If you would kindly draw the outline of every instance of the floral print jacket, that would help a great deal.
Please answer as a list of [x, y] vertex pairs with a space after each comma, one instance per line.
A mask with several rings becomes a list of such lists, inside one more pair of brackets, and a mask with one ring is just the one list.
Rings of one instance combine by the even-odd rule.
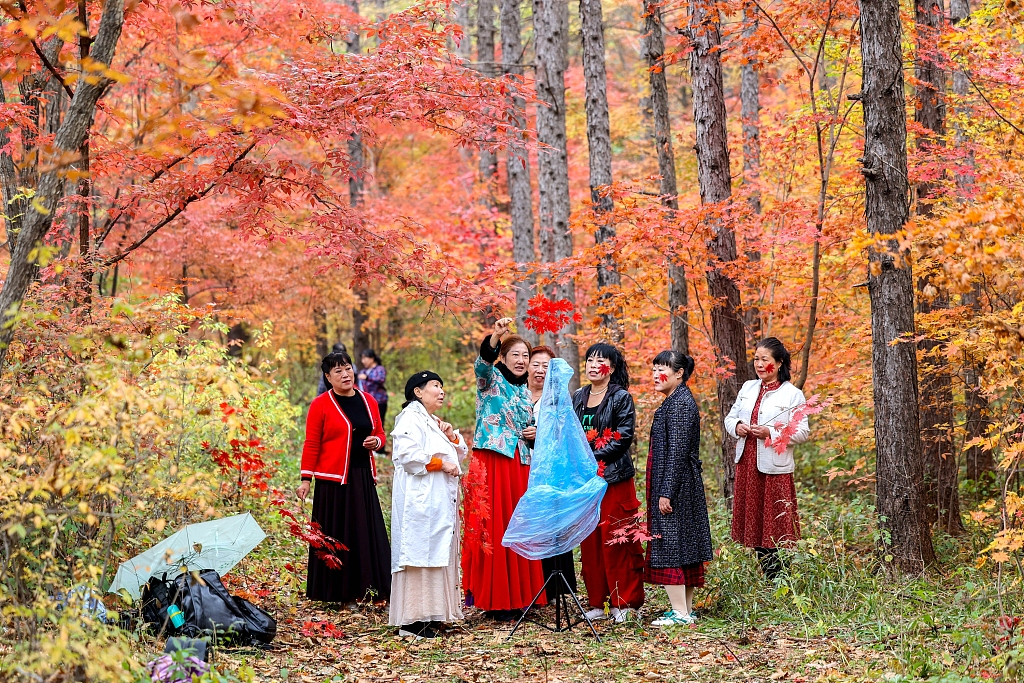
[[522, 430], [534, 423], [532, 400], [526, 384], [514, 384], [506, 377], [507, 369], [497, 362], [497, 350], [491, 347], [488, 335], [483, 342], [474, 366], [477, 388], [476, 422], [474, 448], [491, 450], [510, 458], [515, 457], [517, 446], [521, 463], [529, 466], [532, 450], [520, 436]]

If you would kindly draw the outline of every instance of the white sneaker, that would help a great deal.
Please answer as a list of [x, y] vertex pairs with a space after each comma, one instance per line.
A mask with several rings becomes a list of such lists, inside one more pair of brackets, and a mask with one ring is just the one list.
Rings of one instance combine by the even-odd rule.
[[692, 625], [696, 621], [694, 617], [681, 611], [675, 610], [671, 610], [664, 613], [662, 617], [652, 622], [652, 626], [675, 626]]
[[603, 608], [594, 608], [586, 612], [586, 617], [591, 621], [595, 621], [607, 619], [608, 617]]
[[631, 615], [633, 611], [632, 609], [628, 608], [621, 609], [612, 607], [610, 610], [612, 617], [615, 623], [624, 623]]

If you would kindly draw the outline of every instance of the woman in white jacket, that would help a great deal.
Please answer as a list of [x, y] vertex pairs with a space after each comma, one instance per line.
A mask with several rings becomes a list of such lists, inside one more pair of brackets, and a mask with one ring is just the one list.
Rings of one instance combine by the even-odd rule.
[[795, 410], [806, 402], [803, 393], [791, 383], [791, 356], [779, 338], [769, 337], [760, 342], [755, 350], [753, 365], [759, 379], [745, 382], [724, 422], [727, 432], [738, 439], [735, 458], [737, 463], [733, 506], [732, 537], [736, 542], [755, 549], [765, 575], [773, 581], [784, 569], [777, 549], [800, 538], [794, 479], [794, 445], [805, 442], [810, 435], [806, 416], [800, 417], [795, 425], [790, 425]]
[[419, 372], [408, 380], [405, 391], [407, 403], [395, 420], [392, 457], [395, 468], [392, 489], [392, 589], [388, 624], [399, 627], [399, 635], [429, 638], [438, 637], [434, 623], [455, 621], [463, 618], [458, 580], [459, 572], [458, 507], [460, 460], [467, 452], [466, 444], [460, 433], [434, 415], [444, 404], [445, 395], [441, 378], [433, 372]]

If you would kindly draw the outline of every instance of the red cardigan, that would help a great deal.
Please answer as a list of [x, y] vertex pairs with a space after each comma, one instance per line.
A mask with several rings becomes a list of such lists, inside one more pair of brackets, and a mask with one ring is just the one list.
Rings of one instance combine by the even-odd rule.
[[[328, 390], [313, 400], [307, 415], [306, 426], [306, 436], [301, 457], [301, 477], [305, 480], [315, 478], [347, 483], [350, 460], [352, 426]], [[356, 390], [365, 402], [373, 427], [372, 435], [380, 441], [376, 450], [384, 447], [385, 433], [376, 400], [369, 394]], [[371, 453], [370, 459], [374, 480], [377, 475], [374, 459]]]

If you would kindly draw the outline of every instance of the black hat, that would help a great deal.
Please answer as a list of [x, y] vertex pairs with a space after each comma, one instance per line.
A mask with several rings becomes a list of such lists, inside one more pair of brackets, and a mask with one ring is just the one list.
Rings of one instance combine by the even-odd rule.
[[443, 380], [439, 375], [431, 371], [422, 371], [411, 376], [407, 381], [405, 389], [405, 397], [407, 401], [412, 401], [417, 400], [414, 389], [422, 386], [432, 380], [437, 380], [443, 387]]

